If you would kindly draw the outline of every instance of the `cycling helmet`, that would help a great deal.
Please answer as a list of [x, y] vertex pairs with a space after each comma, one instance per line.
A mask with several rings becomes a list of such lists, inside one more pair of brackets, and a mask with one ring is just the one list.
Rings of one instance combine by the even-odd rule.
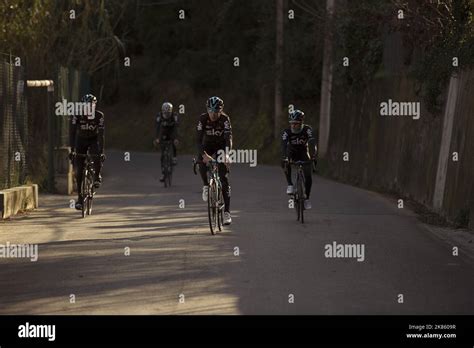
[[289, 122], [303, 122], [304, 116], [304, 112], [303, 112], [300, 110], [295, 110], [289, 114]]
[[88, 103], [92, 102], [93, 103], [97, 103], [97, 99], [94, 95], [90, 94], [87, 94], [83, 96], [81, 100], [82, 102], [86, 102]]
[[162, 104], [162, 111], [163, 113], [167, 113], [171, 114], [173, 110], [173, 105], [171, 103], [167, 102], [166, 102]]
[[224, 107], [224, 103], [222, 99], [216, 96], [215, 96], [208, 98], [206, 105], [208, 111], [213, 112], [218, 112], [222, 111]]

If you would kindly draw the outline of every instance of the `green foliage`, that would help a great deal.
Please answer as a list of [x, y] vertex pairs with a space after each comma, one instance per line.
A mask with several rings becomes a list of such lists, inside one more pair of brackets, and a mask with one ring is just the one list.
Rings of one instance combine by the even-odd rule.
[[[441, 107], [440, 95], [445, 89], [452, 73], [460, 70], [471, 69], [474, 65], [474, 27], [473, 20], [474, 0], [429, 0], [425, 1], [405, 0], [386, 0], [380, 1], [360, 0], [356, 2], [347, 2], [337, 8], [333, 24], [334, 42], [334, 54], [336, 81], [357, 90], [366, 86], [381, 70], [384, 41], [390, 33], [399, 32], [403, 37], [403, 47], [407, 52], [404, 58], [405, 72], [411, 73], [419, 82], [422, 87], [422, 93], [430, 112], [439, 112]], [[350, 67], [342, 67], [342, 57], [350, 57]], [[459, 67], [453, 66], [453, 57], [459, 57]], [[398, 19], [398, 10], [403, 10], [404, 18]]]
[[[348, 2], [343, 6], [337, 8], [332, 25], [334, 44], [333, 60], [337, 63], [334, 64], [336, 80], [351, 86], [357, 90], [366, 86], [372, 79], [379, 68], [382, 60], [383, 46], [383, 37], [382, 33], [386, 23], [386, 19], [392, 9], [387, 1], [379, 1], [362, 0], [355, 2]], [[350, 67], [345, 67], [342, 65], [343, 57], [348, 57], [350, 61]]]
[[[441, 14], [437, 11], [433, 16], [440, 17], [437, 23], [425, 30], [427, 34], [416, 37], [412, 34], [407, 34], [406, 39], [412, 41], [414, 45], [421, 47], [422, 55], [415, 63], [413, 69], [413, 74], [424, 86], [423, 93], [427, 100], [430, 111], [440, 111], [442, 106], [439, 99], [440, 94], [444, 91], [452, 73], [474, 67], [474, 24], [473, 19], [474, 1], [470, 0], [459, 0], [457, 1], [444, 1]], [[420, 10], [430, 13], [432, 13], [434, 9], [425, 3], [425, 7], [420, 6]], [[459, 67], [453, 66], [453, 57], [457, 57], [459, 60]]]

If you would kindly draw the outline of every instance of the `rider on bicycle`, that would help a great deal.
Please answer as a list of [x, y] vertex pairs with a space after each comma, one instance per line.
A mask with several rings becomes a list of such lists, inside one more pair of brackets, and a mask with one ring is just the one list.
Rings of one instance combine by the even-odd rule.
[[[287, 190], [287, 194], [293, 194], [294, 190], [291, 172], [291, 166], [289, 165], [289, 161], [306, 161], [315, 160], [317, 151], [316, 143], [311, 126], [304, 124], [304, 113], [300, 110], [295, 110], [289, 114], [289, 121], [290, 127], [283, 131], [281, 146], [283, 160], [282, 161], [282, 166], [284, 169], [286, 178], [288, 185]], [[312, 166], [310, 161], [303, 166], [305, 181], [305, 194], [304, 209], [311, 209], [311, 203], [309, 200], [312, 183]]]
[[94, 160], [94, 169], [96, 175], [94, 179], [94, 188], [100, 187], [102, 180], [101, 173], [102, 163], [105, 159], [104, 150], [104, 113], [96, 109], [97, 98], [91, 94], [86, 94], [81, 100], [84, 104], [89, 104], [88, 112], [81, 115], [74, 115], [71, 117], [70, 130], [70, 142], [71, 152], [69, 157], [74, 162], [74, 166], [78, 195], [78, 200], [74, 207], [80, 211], [82, 207], [83, 198], [81, 194], [81, 186], [85, 157], [81, 156], [75, 154], [86, 155], [88, 151], [92, 155], [99, 155], [101, 160]]
[[[177, 113], [173, 113], [173, 105], [168, 102], [164, 102], [162, 106], [161, 112], [159, 112], [156, 118], [156, 129], [155, 138], [154, 142], [155, 146], [164, 141], [172, 141], [173, 155], [173, 165], [177, 164], [177, 160], [176, 158], [177, 154], [176, 147], [178, 144], [177, 134], [178, 122], [178, 117]], [[164, 147], [162, 147], [161, 160], [162, 174], [159, 181], [164, 182], [163, 151]]]
[[[232, 130], [229, 116], [223, 112], [224, 104], [223, 100], [218, 97], [214, 96], [207, 100], [206, 106], [207, 108], [207, 113], [202, 114], [199, 118], [197, 126], [197, 137], [198, 161], [202, 159], [203, 164], [199, 163], [199, 169], [203, 183], [202, 199], [207, 202], [208, 196], [209, 184], [207, 176], [207, 170], [206, 165], [219, 150], [225, 151], [226, 147], [230, 150], [232, 149]], [[224, 225], [229, 225], [232, 221], [230, 211], [230, 192], [231, 190], [228, 178], [229, 170], [229, 158], [226, 156], [224, 163], [218, 163], [218, 172], [222, 183], [224, 203], [225, 203], [224, 212]]]

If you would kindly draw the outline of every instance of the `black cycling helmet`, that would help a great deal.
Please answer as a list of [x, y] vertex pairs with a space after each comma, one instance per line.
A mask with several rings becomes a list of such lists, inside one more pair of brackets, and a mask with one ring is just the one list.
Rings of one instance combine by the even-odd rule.
[[300, 110], [295, 110], [289, 114], [289, 122], [303, 122], [304, 116], [304, 112], [303, 112]]
[[206, 103], [206, 108], [207, 106], [208, 111], [214, 112], [218, 112], [222, 111], [224, 107], [224, 103], [222, 99], [216, 96], [213, 96], [208, 99]]
[[87, 94], [83, 96], [81, 100], [82, 102], [86, 102], [91, 103], [89, 102], [97, 103], [97, 99], [94, 95], [90, 94]]

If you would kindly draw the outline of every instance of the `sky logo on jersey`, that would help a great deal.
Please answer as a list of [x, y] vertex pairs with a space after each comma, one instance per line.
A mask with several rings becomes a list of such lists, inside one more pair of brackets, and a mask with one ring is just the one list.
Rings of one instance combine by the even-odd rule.
[[302, 145], [306, 144], [306, 140], [305, 139], [295, 138], [297, 139], [293, 139], [289, 142], [293, 145]]

